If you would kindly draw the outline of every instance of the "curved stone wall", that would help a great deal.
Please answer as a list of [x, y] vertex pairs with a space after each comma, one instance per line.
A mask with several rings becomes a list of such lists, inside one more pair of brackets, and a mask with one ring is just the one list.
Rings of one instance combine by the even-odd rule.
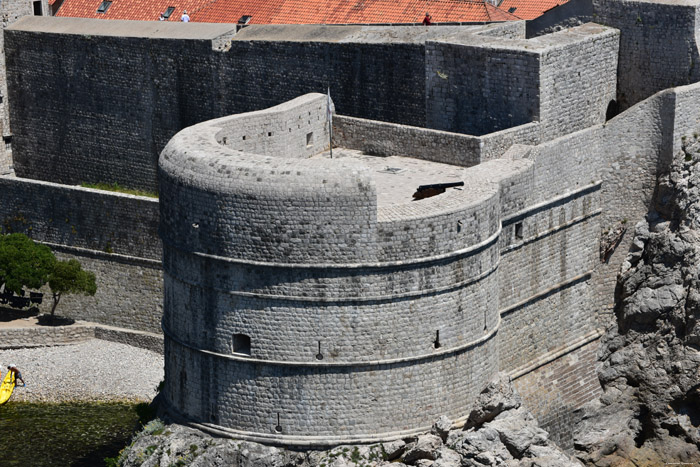
[[307, 158], [322, 149], [312, 141], [326, 141], [325, 96], [313, 93], [268, 110], [206, 122], [179, 132], [162, 152], [160, 163], [161, 225], [164, 253], [165, 288], [164, 319], [166, 370], [165, 399], [171, 410], [209, 430], [243, 438], [284, 444], [319, 445], [366, 440], [389, 439], [428, 429], [424, 424], [444, 414], [456, 420], [464, 416], [469, 404], [497, 370], [498, 362], [495, 339], [499, 326], [497, 274], [500, 230], [499, 183], [476, 176], [463, 189], [409, 204], [378, 207], [375, 182], [369, 170], [353, 159]]

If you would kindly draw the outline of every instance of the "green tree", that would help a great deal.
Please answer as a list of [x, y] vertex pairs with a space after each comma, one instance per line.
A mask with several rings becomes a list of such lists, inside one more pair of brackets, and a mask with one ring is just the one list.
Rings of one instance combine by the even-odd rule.
[[80, 263], [76, 259], [71, 259], [67, 261], [57, 261], [54, 266], [52, 271], [48, 278], [48, 283], [52, 293], [53, 301], [51, 312], [52, 320], [56, 308], [61, 298], [65, 294], [74, 294], [95, 295], [97, 289], [94, 272], [82, 270]]
[[0, 285], [4, 284], [6, 290], [23, 297], [25, 288], [32, 289], [38, 289], [46, 283], [57, 262], [55, 257], [47, 246], [36, 243], [23, 234], [0, 235]]

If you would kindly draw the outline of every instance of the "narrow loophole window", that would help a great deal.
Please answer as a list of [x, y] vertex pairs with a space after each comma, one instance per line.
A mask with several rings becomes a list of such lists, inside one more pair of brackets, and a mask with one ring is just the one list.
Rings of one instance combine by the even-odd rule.
[[439, 330], [436, 331], [435, 339], [433, 343], [433, 347], [436, 349], [440, 348], [441, 347]]
[[515, 224], [515, 228], [514, 229], [515, 233], [515, 237], [518, 241], [523, 239], [523, 223], [521, 222]]
[[309, 132], [306, 136], [306, 144], [307, 146], [311, 146], [313, 143], [313, 132]]

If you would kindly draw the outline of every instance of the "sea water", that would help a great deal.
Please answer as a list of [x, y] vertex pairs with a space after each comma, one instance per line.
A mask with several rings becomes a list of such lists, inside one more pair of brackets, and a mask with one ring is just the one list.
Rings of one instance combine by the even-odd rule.
[[116, 457], [121, 449], [129, 444], [132, 436], [141, 428], [139, 413], [143, 414], [144, 404], [124, 403], [65, 403], [57, 404], [15, 403], [11, 401], [0, 407], [0, 466], [60, 467], [88, 467], [105, 466], [105, 457]]

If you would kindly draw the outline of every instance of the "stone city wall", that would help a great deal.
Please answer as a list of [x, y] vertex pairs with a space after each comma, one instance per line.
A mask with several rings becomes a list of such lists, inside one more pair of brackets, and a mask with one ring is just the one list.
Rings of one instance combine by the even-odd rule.
[[572, 413], [586, 403], [600, 396], [602, 392], [597, 375], [597, 353], [599, 345], [598, 333], [594, 333], [583, 338], [573, 340], [564, 347], [541, 361], [534, 360], [528, 367], [512, 373], [514, 385], [527, 407], [550, 434], [550, 438], [566, 449], [573, 449], [573, 428], [577, 419]]
[[[300, 27], [248, 27], [231, 38], [234, 30], [223, 25], [154, 24], [112, 21], [106, 30], [101, 21], [73, 18], [24, 18], [7, 32], [8, 76], [12, 101], [24, 103], [11, 109], [15, 136], [14, 165], [19, 176], [65, 183], [112, 182], [153, 191], [156, 186], [156, 157], [175, 132], [202, 121], [276, 105], [308, 92], [326, 92], [329, 86], [339, 113], [349, 116], [467, 133], [482, 134], [517, 126], [522, 130], [500, 136], [488, 152], [490, 159], [518, 135], [527, 136], [526, 142], [537, 142], [540, 134], [526, 125], [538, 120], [552, 119], [552, 124], [542, 127], [548, 137], [602, 118], [609, 99], [608, 89], [614, 81], [615, 31], [592, 25], [531, 40], [509, 40], [502, 27], [399, 28], [394, 39], [381, 27]], [[520, 24], [510, 36], [525, 34]], [[547, 81], [547, 89], [542, 92], [540, 81]], [[567, 67], [566, 78], [557, 68]]]
[[617, 77], [617, 99], [620, 109], [624, 110], [664, 89], [696, 82], [700, 77], [700, 54], [698, 50], [698, 33], [700, 22], [700, 10], [696, 2], [686, 1], [577, 0], [561, 5], [527, 24], [527, 37], [533, 37], [584, 22], [591, 21], [618, 29], [620, 33], [619, 62]]
[[[95, 296], [69, 295], [62, 298], [56, 313], [74, 318], [133, 329], [159, 332], [162, 313], [162, 295], [161, 244], [157, 235], [158, 217], [158, 201], [154, 199], [13, 177], [0, 177], [0, 191], [2, 195], [0, 206], [0, 227], [3, 233], [20, 232], [51, 247], [60, 259], [78, 258], [84, 268], [96, 274], [98, 288]], [[44, 312], [50, 311], [51, 302], [47, 287], [44, 301], [40, 308]]]
[[8, 174], [12, 172], [12, 158], [11, 141], [12, 133], [9, 118], [8, 106], [7, 104], [8, 98], [5, 58], [4, 37], [3, 31], [20, 18], [25, 16], [38, 14], [41, 15], [49, 15], [48, 0], [40, 0], [41, 11], [39, 12], [34, 10], [35, 1], [31, 0], [5, 0], [0, 5], [0, 132], [3, 139], [0, 143], [0, 176]]
[[343, 147], [360, 150], [368, 154], [379, 156], [406, 156], [436, 162], [468, 167], [476, 165], [484, 161], [500, 158], [512, 144], [538, 144], [540, 139], [540, 123], [534, 122], [482, 136], [474, 136], [443, 131], [337, 115], [333, 119], [334, 144]]
[[478, 135], [490, 133], [536, 121], [542, 124], [542, 137], [548, 139], [604, 121], [607, 105], [615, 96], [615, 86], [619, 33], [615, 30], [590, 23], [572, 29], [530, 39], [507, 40], [474, 35], [460, 42], [430, 42], [426, 43], [427, 121], [430, 127], [443, 130]]

